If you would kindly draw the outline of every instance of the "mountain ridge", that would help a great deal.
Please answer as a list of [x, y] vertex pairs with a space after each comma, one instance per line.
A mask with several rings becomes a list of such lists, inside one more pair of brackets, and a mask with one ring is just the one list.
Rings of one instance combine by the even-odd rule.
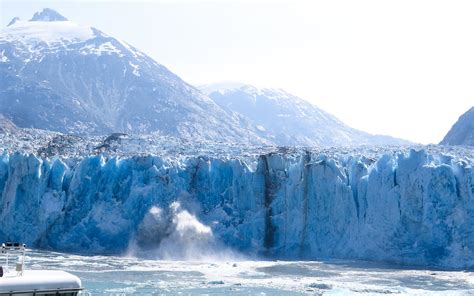
[[49, 22], [58, 21], [68, 21], [68, 19], [60, 14], [56, 11], [52, 9], [48, 8], [44, 8], [41, 12], [36, 12], [30, 20], [31, 21], [45, 21]]
[[474, 146], [474, 107], [471, 107], [470, 109], [460, 116], [456, 123], [452, 127], [440, 143], [442, 145], [459, 145]]
[[[300, 98], [279, 89], [259, 89], [240, 83], [235, 84], [230, 88], [237, 89], [246, 96], [246, 105], [235, 111], [222, 100], [215, 97], [220, 92], [201, 90], [187, 83], [167, 68], [136, 48], [95, 28], [76, 24], [52, 9], [45, 9], [34, 14], [29, 22], [16, 19], [0, 33], [0, 112], [20, 128], [34, 128], [76, 135], [104, 135], [116, 132], [131, 134], [157, 134], [205, 142], [227, 142], [287, 146], [390, 145], [410, 144], [410, 142], [387, 136], [374, 136], [349, 127], [332, 115]], [[265, 101], [265, 109], [257, 110], [255, 105]], [[227, 92], [230, 86], [221, 85], [222, 91]], [[252, 114], [242, 111], [253, 108]]]
[[18, 127], [31, 127], [71, 134], [106, 134], [114, 132], [139, 133], [159, 132], [166, 135], [205, 140], [263, 143], [250, 127], [242, 128], [243, 119], [230, 116], [226, 113], [210, 99], [162, 65], [134, 47], [121, 40], [110, 36], [93, 27], [82, 26], [66, 20], [49, 11], [47, 15], [37, 14], [36, 21], [18, 21], [2, 30], [0, 36], [0, 90], [0, 112], [11, 119]]
[[233, 82], [220, 83], [203, 85], [200, 89], [230, 114], [236, 114], [248, 118], [260, 131], [259, 135], [274, 142], [278, 145], [286, 146], [296, 143], [301, 146], [339, 146], [348, 144], [353, 145], [381, 144], [398, 145], [412, 144], [411, 142], [404, 140], [382, 135], [373, 135], [350, 127], [334, 116], [321, 109], [308, 101], [289, 93], [282, 89], [274, 88], [258, 88], [248, 84]]

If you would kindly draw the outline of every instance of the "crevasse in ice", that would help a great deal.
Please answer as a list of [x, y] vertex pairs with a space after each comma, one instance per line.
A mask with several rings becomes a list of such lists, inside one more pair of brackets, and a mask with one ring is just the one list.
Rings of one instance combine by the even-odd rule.
[[160, 156], [111, 157], [91, 156], [72, 161], [57, 159], [42, 159], [32, 155], [3, 153], [0, 163], [0, 240], [19, 240], [35, 247], [87, 253], [122, 254], [133, 248], [160, 256], [193, 256], [192, 247], [211, 252], [213, 248], [226, 248], [246, 254], [283, 259], [358, 258], [410, 264], [431, 265], [460, 268], [474, 266], [474, 174], [471, 161], [423, 150], [400, 151], [375, 158], [349, 154], [327, 154], [303, 149], [292, 153], [278, 152], [243, 158], [191, 157], [175, 160]]

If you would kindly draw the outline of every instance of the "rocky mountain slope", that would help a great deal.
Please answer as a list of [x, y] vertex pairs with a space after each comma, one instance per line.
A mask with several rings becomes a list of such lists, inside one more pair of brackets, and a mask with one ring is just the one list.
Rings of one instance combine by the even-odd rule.
[[306, 146], [374, 145], [393, 145], [408, 144], [408, 141], [402, 140], [387, 136], [373, 135], [351, 128], [332, 115], [326, 112], [309, 102], [280, 89], [259, 89], [250, 85], [235, 83], [220, 83], [202, 86], [201, 90], [211, 98], [231, 116], [243, 116], [257, 128], [260, 136], [278, 145], [287, 146], [295, 145]]
[[18, 129], [11, 121], [1, 114], [0, 115], [0, 134], [12, 134], [17, 132], [18, 130]]
[[54, 10], [46, 9], [36, 13], [31, 20], [25, 21], [15, 18], [0, 33], [0, 113], [18, 127], [39, 129], [84, 136], [104, 135], [117, 132], [131, 134], [151, 134], [201, 142], [219, 142], [287, 146], [327, 146], [391, 145], [408, 144], [404, 141], [386, 136], [372, 135], [349, 127], [333, 116], [304, 100], [281, 90], [269, 89], [260, 90], [247, 85], [226, 89], [209, 86], [200, 90], [188, 84], [166, 68], [136, 48], [95, 28], [75, 24]]
[[445, 145], [459, 145], [474, 146], [474, 107], [473, 107], [462, 115], [443, 139], [440, 144]]
[[192, 86], [139, 50], [92, 27], [82, 26], [68, 20], [53, 10], [45, 9], [35, 14], [31, 21], [22, 21], [16, 18], [0, 32], [0, 113], [11, 120], [19, 127], [30, 127], [75, 134], [105, 134], [113, 132], [142, 133], [157, 132], [161, 134], [190, 139], [237, 142], [262, 143], [252, 126], [247, 126], [246, 122], [237, 116], [233, 116], [225, 112], [210, 99]]

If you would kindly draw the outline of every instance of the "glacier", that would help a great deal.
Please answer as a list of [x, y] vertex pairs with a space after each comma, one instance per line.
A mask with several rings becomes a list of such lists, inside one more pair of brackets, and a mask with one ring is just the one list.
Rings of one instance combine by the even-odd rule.
[[474, 264], [474, 175], [472, 150], [464, 150], [464, 155], [457, 155], [447, 148], [426, 146], [420, 149], [395, 149], [374, 153], [347, 153], [329, 150], [293, 149], [275, 149], [269, 152], [237, 156], [194, 155], [176, 158], [159, 155], [143, 155], [127, 156], [99, 154], [80, 157], [40, 157], [33, 154], [3, 151], [0, 161], [0, 240], [18, 240], [37, 248], [91, 254], [123, 254], [131, 252], [167, 257], [190, 257], [206, 249], [210, 254], [219, 249], [265, 258], [286, 259], [354, 258], [397, 263], [452, 268], [472, 268]]

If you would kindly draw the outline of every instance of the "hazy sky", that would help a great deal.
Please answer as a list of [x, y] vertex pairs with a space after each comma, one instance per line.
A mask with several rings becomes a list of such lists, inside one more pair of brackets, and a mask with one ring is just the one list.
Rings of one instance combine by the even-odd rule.
[[241, 81], [261, 87], [273, 87], [282, 88], [316, 104], [351, 126], [371, 133], [386, 134], [423, 143], [438, 143], [459, 116], [474, 105], [474, 1], [415, 1], [352, 1], [174, 1], [51, 1], [47, 2], [0, 0], [0, 23], [3, 28], [15, 15], [27, 20], [37, 11], [45, 7], [53, 8], [71, 20], [86, 25], [91, 25], [111, 35], [122, 39], [142, 50], [193, 85], [222, 81]]

